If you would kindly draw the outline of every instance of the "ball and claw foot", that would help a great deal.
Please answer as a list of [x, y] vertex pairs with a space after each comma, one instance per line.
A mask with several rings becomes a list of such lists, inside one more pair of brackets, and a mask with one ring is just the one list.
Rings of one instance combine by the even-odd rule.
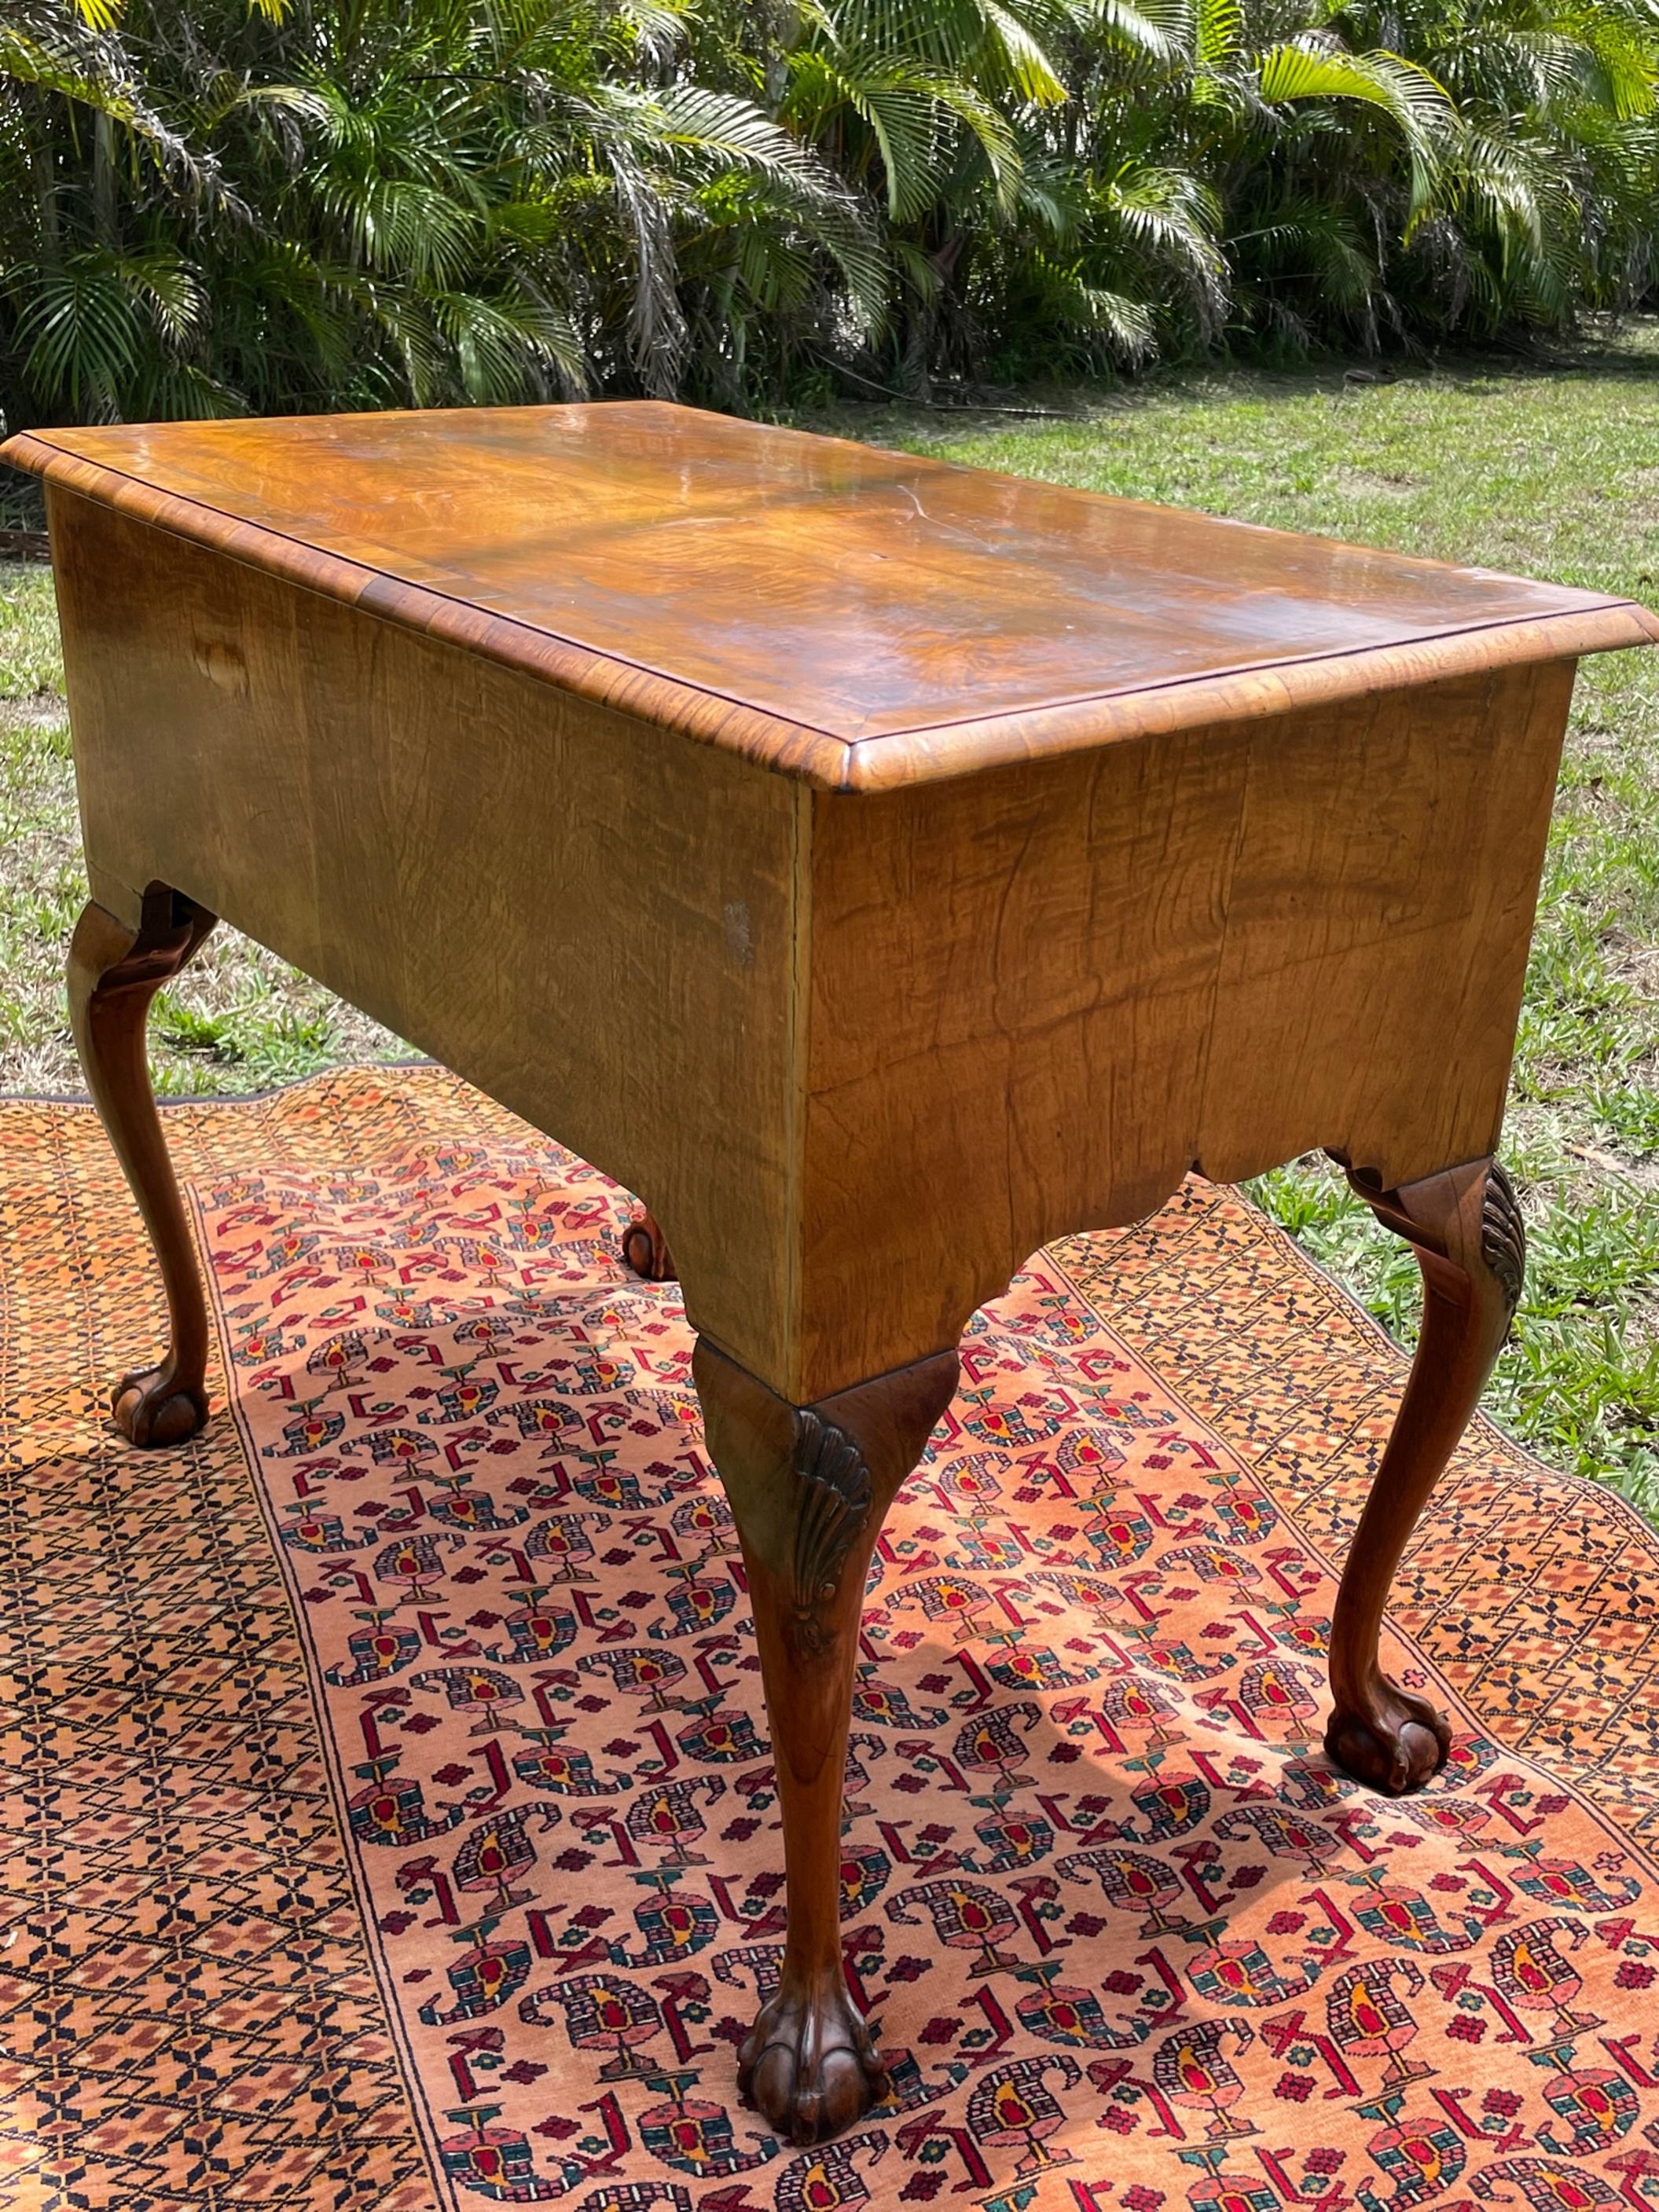
[[887, 2075], [871, 2032], [843, 1987], [823, 1991], [816, 2000], [782, 1991], [763, 2008], [739, 2051], [738, 2089], [781, 2137], [799, 2148], [828, 2140], [857, 2121], [887, 2089]]
[[621, 1238], [621, 1257], [633, 1273], [646, 1281], [678, 1281], [678, 1273], [663, 1231], [650, 1212], [641, 1209], [629, 1222]]
[[125, 1375], [112, 1394], [112, 1413], [117, 1426], [135, 1447], [161, 1449], [179, 1444], [198, 1433], [208, 1416], [206, 1398], [199, 1392], [179, 1387], [167, 1364]]
[[1324, 1740], [1328, 1757], [1348, 1773], [1392, 1798], [1420, 1790], [1444, 1765], [1450, 1750], [1451, 1733], [1448, 1721], [1431, 1704], [1379, 1676], [1369, 1713], [1349, 1711], [1334, 1713]]

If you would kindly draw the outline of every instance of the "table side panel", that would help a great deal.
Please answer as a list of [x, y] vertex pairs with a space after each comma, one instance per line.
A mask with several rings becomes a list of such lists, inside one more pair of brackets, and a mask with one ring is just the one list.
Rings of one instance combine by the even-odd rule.
[[1295, 1152], [1326, 1146], [1376, 1172], [1389, 1188], [1493, 1151], [1498, 1142], [1575, 663], [1559, 661], [1382, 697], [1350, 709], [1351, 742], [1332, 746], [1318, 717], [1300, 717], [1253, 743], [1240, 847], [1219, 975], [1197, 1159], [1217, 1181], [1236, 1182]]
[[812, 969], [803, 1174], [802, 1365], [814, 1392], [952, 1343], [971, 1312], [1052, 1236], [1141, 1218], [1195, 1165], [1233, 1181], [1321, 1146], [1343, 1150], [1396, 1183], [1490, 1152], [1498, 1133], [1573, 663], [1559, 662], [1467, 677], [1248, 726], [1195, 731], [875, 797], [815, 799], [812, 854]]
[[94, 896], [131, 921], [148, 881], [170, 882], [645, 1196], [683, 1254], [695, 1318], [767, 1381], [787, 1382], [791, 1304], [797, 848], [802, 787], [238, 564], [227, 557], [55, 489], [51, 515], [82, 817]]

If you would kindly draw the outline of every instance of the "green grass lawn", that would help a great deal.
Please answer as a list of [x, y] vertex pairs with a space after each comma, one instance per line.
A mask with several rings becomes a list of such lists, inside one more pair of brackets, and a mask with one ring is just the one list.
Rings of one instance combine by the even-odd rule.
[[[0, 562], [0, 1091], [39, 1095], [82, 1090], [64, 1012], [63, 971], [70, 934], [87, 896], [51, 574], [43, 565]], [[156, 1088], [166, 1093], [254, 1091], [345, 1060], [409, 1056], [409, 1050], [362, 1016], [245, 938], [220, 928], [174, 989], [159, 994], [150, 1025]]]
[[[1589, 586], [1659, 603], [1659, 329], [1547, 369], [1498, 363], [1441, 368], [1384, 385], [1346, 383], [1340, 371], [1224, 375], [1073, 403], [1077, 419], [1054, 421], [872, 409], [841, 414], [826, 428], [1024, 474]], [[1587, 663], [1579, 679], [1515, 1073], [1505, 1153], [1523, 1194], [1533, 1255], [1522, 1314], [1487, 1398], [1498, 1419], [1553, 1463], [1604, 1480], [1659, 1518], [1659, 653], [1612, 655]], [[49, 581], [42, 571], [0, 568], [0, 1087], [20, 1091], [77, 1088], [60, 1001], [63, 949], [83, 893]], [[397, 1054], [397, 1042], [244, 940], [222, 932], [161, 1006], [155, 1029], [157, 1081], [173, 1091], [252, 1089], [343, 1059]], [[1375, 1226], [1333, 1170], [1310, 1160], [1263, 1178], [1255, 1194], [1406, 1343], [1416, 1328], [1417, 1273], [1408, 1250]]]

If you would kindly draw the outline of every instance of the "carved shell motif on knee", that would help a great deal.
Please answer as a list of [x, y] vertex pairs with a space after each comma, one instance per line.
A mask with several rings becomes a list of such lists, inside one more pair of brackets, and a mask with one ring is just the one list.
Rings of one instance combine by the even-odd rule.
[[1495, 1160], [1489, 1168], [1483, 1196], [1481, 1234], [1482, 1257], [1501, 1287], [1511, 1318], [1520, 1299], [1524, 1272], [1527, 1242], [1520, 1205], [1511, 1181], [1504, 1168]]
[[796, 1644], [808, 1653], [821, 1654], [830, 1642], [823, 1614], [836, 1594], [842, 1564], [870, 1513], [872, 1480], [856, 1443], [842, 1430], [805, 1408], [797, 1413], [793, 1467], [803, 1492], [799, 1504], [792, 1569], [792, 1613]]

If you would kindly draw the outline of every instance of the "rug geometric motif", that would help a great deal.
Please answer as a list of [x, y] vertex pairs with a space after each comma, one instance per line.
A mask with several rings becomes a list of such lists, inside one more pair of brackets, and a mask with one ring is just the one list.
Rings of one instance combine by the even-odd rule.
[[[434, 2212], [438, 2197], [362, 1918], [315, 1723], [292, 1605], [254, 1497], [234, 1425], [222, 1416], [184, 1450], [138, 1455], [112, 1434], [105, 1417], [107, 1381], [160, 1340], [161, 1314], [147, 1244], [95, 1117], [85, 1108], [0, 1103], [0, 2204], [9, 2212], [207, 2212], [350, 2207], [366, 2212]], [[210, 1169], [221, 1141], [258, 1145], [267, 1107], [168, 1109], [183, 1158]], [[299, 1099], [281, 1109], [289, 1144], [308, 1119]], [[413, 1120], [380, 1121], [381, 1142]]]
[[[1461, 1727], [1450, 1771], [1426, 1798], [1389, 1807], [1332, 1771], [1318, 1749], [1331, 1575], [1244, 1462], [1112, 1334], [1056, 1255], [1041, 1256], [967, 1334], [960, 1389], [882, 1534], [866, 1596], [843, 1852], [843, 1947], [855, 1992], [877, 2021], [895, 2086], [888, 2104], [838, 2144], [794, 2154], [737, 2103], [733, 2050], [775, 1980], [783, 1929], [778, 1809], [740, 1560], [688, 1384], [691, 1347], [675, 1286], [637, 1284], [615, 1257], [625, 1194], [567, 1152], [480, 1145], [411, 1150], [371, 1173], [245, 1173], [198, 1187], [241, 1423], [312, 1643], [322, 1720], [422, 2112], [456, 2202], [698, 2204], [716, 2212], [966, 2197], [986, 2207], [1406, 2208], [1436, 2201], [1595, 2206], [1659, 2173], [1659, 2094], [1650, 2025], [1659, 1890], [1630, 1842], [1589, 1802]], [[1417, 1654], [1395, 1650], [1402, 1680], [1429, 1683]]]
[[[1340, 1558], [1399, 1395], [1399, 1352], [1237, 1194], [1194, 1181], [1136, 1231], [1065, 1241], [975, 1324], [957, 1398], [890, 1523], [869, 1589], [845, 1858], [848, 1966], [894, 2064], [896, 2099], [836, 2146], [797, 2154], [737, 2103], [732, 2051], [781, 1942], [781, 1846], [741, 1567], [703, 1456], [677, 1296], [615, 1266], [623, 1195], [439, 1069], [343, 1071], [262, 1100], [168, 1104], [173, 1156], [198, 1185], [240, 1401], [183, 1449], [141, 1458], [112, 1439], [100, 1403], [109, 1377], [159, 1340], [161, 1305], [137, 1220], [86, 1108], [0, 1101], [0, 1637], [9, 1848], [0, 1866], [0, 2208], [388, 2206], [392, 2211], [526, 2202], [731, 2212], [920, 2203], [1249, 2212], [1659, 2200], [1656, 1680], [1656, 1539], [1610, 1495], [1550, 1472], [1478, 1422], [1439, 1492], [1397, 1583], [1392, 1663], [1453, 1710], [1455, 1767], [1425, 1798], [1391, 1807], [1333, 1777], [1317, 1751], [1320, 1644]], [[325, 1439], [284, 1434], [301, 1413], [342, 1417]]]

